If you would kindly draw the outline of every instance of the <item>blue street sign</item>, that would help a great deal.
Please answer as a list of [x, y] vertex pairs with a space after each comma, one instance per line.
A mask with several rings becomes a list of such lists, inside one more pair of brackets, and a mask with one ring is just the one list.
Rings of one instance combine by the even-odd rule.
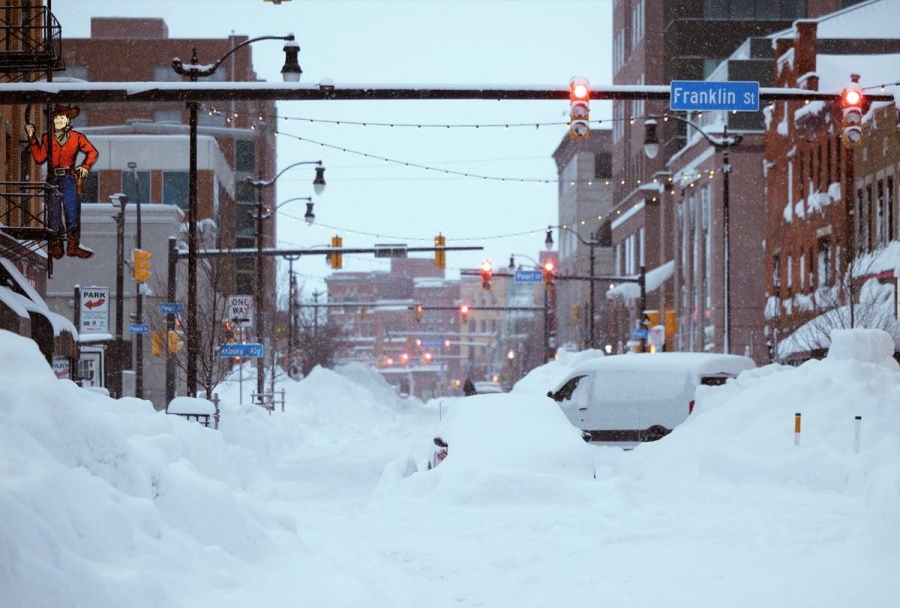
[[647, 339], [649, 334], [648, 329], [644, 327], [633, 329], [631, 337], [636, 340]]
[[750, 81], [672, 81], [670, 87], [670, 109], [674, 111], [731, 111], [754, 112], [759, 111], [759, 83]]
[[145, 334], [150, 333], [150, 327], [146, 324], [133, 323], [129, 325], [129, 332], [133, 334]]
[[444, 340], [435, 338], [425, 338], [421, 340], [421, 345], [431, 347], [440, 347], [444, 345]]
[[540, 283], [543, 279], [543, 272], [540, 270], [529, 270], [519, 269], [515, 271], [514, 278], [514, 282], [525, 283]]
[[183, 304], [179, 302], [164, 302], [160, 303], [158, 309], [161, 314], [177, 314], [183, 312]]
[[231, 358], [235, 357], [250, 358], [263, 358], [263, 345], [258, 343], [231, 343], [227, 344], [223, 344], [220, 348], [219, 358]]

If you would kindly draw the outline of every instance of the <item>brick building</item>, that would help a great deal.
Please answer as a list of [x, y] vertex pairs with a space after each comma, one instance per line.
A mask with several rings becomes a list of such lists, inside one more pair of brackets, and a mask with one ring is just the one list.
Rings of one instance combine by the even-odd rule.
[[[766, 158], [767, 212], [766, 261], [766, 328], [771, 357], [781, 360], [798, 360], [823, 355], [828, 345], [828, 333], [833, 327], [875, 326], [894, 331], [897, 340], [895, 296], [891, 294], [887, 320], [878, 311], [862, 286], [870, 277], [895, 288], [894, 266], [878, 260], [897, 236], [897, 164], [900, 152], [896, 137], [897, 111], [893, 104], [867, 104], [862, 146], [848, 147], [842, 141], [842, 109], [837, 103], [818, 101], [774, 104], [767, 109]], [[900, 39], [889, 24], [896, 15], [896, 5], [885, 0], [864, 3], [816, 20], [801, 21], [776, 43], [776, 86], [838, 91], [849, 84], [853, 73], [859, 74], [862, 88], [895, 82], [895, 67], [900, 59]]]
[[[681, 350], [723, 350], [724, 285], [721, 261], [723, 256], [721, 179], [714, 179], [722, 164], [702, 146], [695, 152], [681, 150], [697, 143], [689, 125], [679, 120], [658, 121], [659, 153], [654, 160], [646, 157], [643, 150], [646, 117], [667, 112], [665, 101], [613, 101], [612, 147], [613, 207], [611, 214], [611, 235], [616, 273], [632, 274], [643, 265], [649, 273], [674, 260], [673, 277], [660, 283], [657, 293], [648, 293], [647, 308], [677, 313], [678, 333], [667, 346]], [[619, 85], [668, 85], [672, 80], [746, 79], [747, 73], [720, 67], [747, 39], [758, 38], [789, 28], [795, 19], [825, 14], [851, 2], [836, 0], [778, 2], [737, 0], [686, 3], [675, 0], [620, 0], [613, 9], [613, 83]], [[760, 140], [747, 140], [732, 152], [731, 198], [747, 219], [763, 214], [764, 200], [759, 190], [759, 170], [753, 170], [754, 155], [758, 160]], [[698, 187], [696, 175], [708, 175], [714, 171], [708, 192], [694, 197], [692, 227], [707, 225], [708, 247], [697, 247], [710, 271], [696, 277], [682, 267], [676, 226], [684, 228], [691, 209], [690, 189], [683, 198], [681, 185]], [[742, 354], [748, 349], [759, 358], [760, 349], [751, 320], [758, 304], [745, 296], [755, 288], [743, 281], [731, 280], [729, 289], [732, 306], [730, 351]], [[758, 267], [762, 234], [751, 235], [752, 221], [744, 229], [732, 230], [731, 269]], [[619, 340], [628, 341], [641, 316], [636, 300], [621, 297], [625, 322], [618, 321]], [[757, 125], [740, 124], [753, 116], [729, 115], [700, 127], [720, 136], [722, 124], [728, 124], [730, 132], [761, 131]], [[679, 185], [672, 178], [679, 172], [683, 178], [696, 170], [694, 180], [682, 179]], [[697, 234], [698, 246], [705, 242], [707, 234]], [[747, 310], [737, 309], [746, 302], [751, 303]], [[753, 59], [753, 48], [746, 57]]]

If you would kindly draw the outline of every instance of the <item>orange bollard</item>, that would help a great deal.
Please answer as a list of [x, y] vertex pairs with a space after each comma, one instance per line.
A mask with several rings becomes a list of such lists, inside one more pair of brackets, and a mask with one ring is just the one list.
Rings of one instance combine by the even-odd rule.
[[801, 413], [795, 413], [795, 423], [794, 427], [795, 435], [795, 445], [800, 445], [801, 421]]

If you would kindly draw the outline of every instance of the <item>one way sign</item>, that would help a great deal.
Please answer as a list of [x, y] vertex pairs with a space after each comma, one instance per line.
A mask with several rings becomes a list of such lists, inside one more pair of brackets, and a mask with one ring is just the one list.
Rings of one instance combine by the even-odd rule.
[[238, 327], [248, 327], [252, 325], [253, 313], [253, 297], [249, 295], [234, 295], [229, 297], [228, 304], [228, 317], [231, 323]]

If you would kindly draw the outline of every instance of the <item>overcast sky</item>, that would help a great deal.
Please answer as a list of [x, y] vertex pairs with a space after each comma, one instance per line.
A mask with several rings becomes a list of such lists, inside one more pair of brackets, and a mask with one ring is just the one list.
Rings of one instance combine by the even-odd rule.
[[[279, 247], [326, 245], [335, 233], [343, 237], [344, 247], [369, 247], [378, 242], [405, 242], [412, 246], [431, 246], [438, 231], [447, 236], [447, 246], [484, 246], [484, 252], [448, 253], [448, 276], [455, 276], [460, 268], [476, 268], [485, 258], [504, 268], [513, 252], [535, 257], [543, 246], [545, 226], [557, 223], [556, 169], [551, 154], [567, 134], [568, 103], [563, 101], [336, 101], [328, 102], [280, 102], [279, 168], [301, 160], [322, 160], [326, 167], [327, 190], [315, 199], [316, 224], [308, 228], [303, 221], [304, 202], [287, 203], [279, 212]], [[337, 82], [420, 86], [434, 84], [488, 85], [505, 84], [565, 86], [573, 75], [583, 75], [595, 84], [611, 84], [611, 0], [485, 2], [344, 1], [316, 2], [295, 0], [278, 5], [260, 0], [211, 0], [132, 2], [98, 0], [58, 1], [51, 6], [62, 26], [63, 37], [88, 37], [91, 16], [162, 17], [172, 38], [222, 38], [234, 34], [251, 36], [296, 34], [304, 82], [318, 82], [325, 76]], [[279, 82], [283, 55], [278, 41], [264, 41], [253, 44], [254, 67], [262, 79]], [[279, 179], [277, 201], [312, 195], [313, 168], [297, 167]], [[319, 256], [294, 262], [311, 290], [330, 270]], [[387, 260], [344, 255], [344, 270], [388, 269]], [[492, 178], [548, 179], [551, 184], [446, 176], [442, 169]], [[484, 125], [479, 128], [376, 127], [373, 123], [428, 125]], [[591, 119], [606, 119], [611, 115], [607, 103], [592, 103]], [[442, 171], [407, 167], [407, 161]], [[216, 61], [200, 49], [200, 62]], [[523, 123], [530, 126], [487, 127]]]

